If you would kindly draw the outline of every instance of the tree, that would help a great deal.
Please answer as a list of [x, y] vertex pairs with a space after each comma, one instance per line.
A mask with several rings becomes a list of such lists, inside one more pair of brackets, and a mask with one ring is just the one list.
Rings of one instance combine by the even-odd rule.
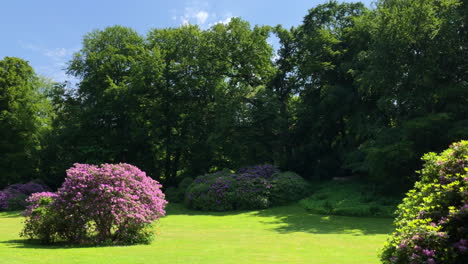
[[344, 154], [358, 145], [360, 140], [357, 123], [366, 123], [365, 119], [361, 121], [363, 106], [360, 100], [355, 82], [355, 72], [359, 71], [360, 66], [358, 62], [359, 54], [367, 48], [366, 37], [366, 32], [357, 26], [360, 17], [364, 16], [367, 10], [362, 3], [345, 3], [339, 4], [334, 0], [311, 9], [305, 17], [303, 24], [292, 30], [296, 47], [294, 53], [296, 63], [294, 73], [299, 84], [297, 110], [297, 120], [294, 133], [294, 151], [291, 165], [302, 173], [322, 178], [329, 178], [343, 173]]
[[10, 184], [26, 181], [37, 176], [37, 153], [40, 148], [40, 140], [43, 132], [47, 129], [49, 122], [48, 103], [41, 92], [41, 88], [45, 88], [48, 84], [46, 80], [38, 78], [30, 65], [25, 61], [21, 59], [12, 57], [5, 57], [0, 63], [0, 152], [2, 156], [0, 159], [0, 173], [2, 176], [0, 180], [0, 189]]
[[358, 170], [366, 171], [374, 181], [394, 186], [410, 185], [415, 178], [408, 179], [406, 175], [414, 175], [414, 170], [420, 166], [419, 156], [428, 151], [439, 151], [451, 142], [468, 137], [466, 113], [468, 99], [466, 50], [467, 46], [466, 19], [467, 19], [466, 4], [458, 1], [414, 1], [388, 0], [379, 2], [374, 16], [370, 18], [371, 40], [369, 49], [363, 56], [367, 66], [358, 77], [361, 96], [375, 105], [370, 112], [380, 119], [374, 119], [375, 126], [372, 130], [372, 136], [360, 148], [362, 158]]

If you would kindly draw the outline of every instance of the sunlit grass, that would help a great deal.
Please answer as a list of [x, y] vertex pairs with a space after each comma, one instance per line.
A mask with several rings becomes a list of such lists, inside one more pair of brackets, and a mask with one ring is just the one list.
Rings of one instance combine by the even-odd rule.
[[385, 240], [387, 233], [391, 232], [391, 219], [326, 216], [310, 214], [297, 205], [279, 207], [257, 211], [226, 213], [207, 213], [188, 210], [179, 205], [171, 205], [168, 210], [168, 216], [161, 219], [156, 232], [160, 233], [152, 245], [144, 245], [121, 247], [71, 247], [62, 245], [52, 246], [44, 246], [27, 243], [18, 236], [22, 226], [22, 217], [17, 213], [0, 213], [0, 263], [12, 264], [17, 263], [110, 263], [114, 264], [127, 263], [240, 263], [330, 263], [338, 264], [353, 263], [379, 263], [377, 255]]

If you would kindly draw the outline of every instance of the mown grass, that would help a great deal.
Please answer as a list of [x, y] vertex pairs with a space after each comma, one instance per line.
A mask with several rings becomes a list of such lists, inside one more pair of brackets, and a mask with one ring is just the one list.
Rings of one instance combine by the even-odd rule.
[[392, 230], [391, 219], [345, 217], [316, 215], [309, 213], [298, 205], [284, 206], [259, 211], [218, 213], [208, 213], [188, 210], [177, 204], [172, 204], [168, 209], [168, 215], [161, 220], [156, 231], [160, 234], [151, 245], [144, 245], [120, 247], [76, 247], [64, 245], [46, 246], [35, 244], [22, 239], [18, 235], [22, 226], [22, 217], [17, 213], [0, 213], [0, 263], [16, 264], [57, 263], [110, 263], [115, 264], [124, 263], [141, 264], [160, 263], [316, 263], [360, 263], [378, 263], [378, 250], [382, 247], [388, 233]]

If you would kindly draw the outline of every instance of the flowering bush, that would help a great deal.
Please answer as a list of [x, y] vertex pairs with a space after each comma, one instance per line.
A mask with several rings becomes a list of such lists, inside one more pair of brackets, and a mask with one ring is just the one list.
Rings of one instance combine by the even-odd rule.
[[238, 209], [257, 209], [266, 208], [272, 205], [281, 204], [302, 198], [306, 195], [302, 189], [307, 188], [308, 184], [302, 177], [290, 172], [284, 173], [279, 173], [279, 170], [271, 165], [260, 165], [258, 166], [243, 168], [234, 173], [228, 170], [224, 170], [209, 174], [198, 176], [191, 185], [187, 188], [185, 200], [187, 206], [194, 209], [210, 211], [224, 211]]
[[463, 141], [453, 144], [445, 151], [438, 155], [430, 152], [423, 157], [425, 163], [421, 173], [421, 180], [415, 184], [414, 189], [408, 192], [406, 197], [398, 208], [395, 223], [397, 228], [385, 246], [381, 256], [383, 263], [398, 263], [405, 264], [427, 263], [431, 264], [436, 263], [464, 263], [468, 258], [468, 230], [467, 226], [468, 220], [468, 141]]
[[271, 205], [270, 196], [272, 187], [271, 180], [272, 175], [264, 174], [257, 174], [249, 172], [245, 172], [234, 176], [236, 184], [236, 191], [235, 189], [236, 197], [236, 208], [247, 209], [257, 209], [266, 208]]
[[234, 174], [227, 170], [224, 170], [209, 174], [198, 176], [194, 181], [187, 189], [185, 199], [186, 205], [191, 208], [201, 210], [210, 211], [208, 210], [217, 211], [226, 211], [235, 209], [236, 191], [235, 180]]
[[270, 178], [274, 175], [280, 171], [277, 168], [272, 165], [268, 164], [263, 164], [265, 165], [259, 165], [248, 167], [244, 167], [238, 170], [237, 173], [240, 174], [244, 174], [249, 175], [252, 177], [266, 178]]
[[[46, 194], [32, 196], [29, 200], [31, 204], [26, 211], [27, 218], [23, 236], [31, 238], [38, 238], [49, 243], [58, 237], [74, 243], [107, 242], [119, 244], [146, 243], [150, 242], [152, 237], [151, 222], [166, 214], [164, 210], [166, 203], [164, 196], [160, 189], [161, 185], [156, 181], [146, 176], [144, 172], [130, 164], [105, 164], [98, 166], [83, 164], [76, 164], [67, 171], [67, 178], [55, 195], [44, 195]], [[50, 229], [56, 233], [41, 237], [41, 233], [37, 231], [47, 225], [53, 225]], [[49, 223], [51, 216], [57, 219]]]
[[25, 222], [25, 226], [21, 234], [21, 236], [37, 238], [44, 243], [49, 243], [57, 239], [58, 239], [59, 227], [64, 225], [63, 218], [54, 209], [53, 204], [57, 195], [57, 194], [50, 192], [33, 193], [26, 201], [30, 204], [23, 213], [26, 218]]
[[48, 187], [42, 184], [34, 182], [29, 182], [25, 184], [14, 184], [6, 187], [4, 190], [0, 191], [0, 210], [13, 210], [24, 209], [27, 204], [26, 200], [28, 196], [34, 193], [50, 191]]

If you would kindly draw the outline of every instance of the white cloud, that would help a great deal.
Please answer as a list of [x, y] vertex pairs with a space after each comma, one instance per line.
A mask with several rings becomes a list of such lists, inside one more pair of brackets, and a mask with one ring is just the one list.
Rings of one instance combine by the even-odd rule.
[[209, 16], [208, 12], [204, 11], [200, 11], [196, 13], [195, 16], [197, 20], [197, 23], [200, 24], [204, 24], [207, 19]]
[[210, 27], [216, 24], [223, 24], [225, 25], [229, 23], [232, 19], [233, 18], [234, 18], [231, 13], [227, 13], [224, 17], [225, 17], [224, 19], [211, 23], [208, 25]]
[[203, 28], [207, 28], [219, 23], [225, 25], [229, 23], [234, 17], [231, 13], [227, 13], [223, 16], [219, 16], [215, 13], [209, 13], [208, 11], [199, 9], [192, 7], [186, 7], [183, 16], [174, 16], [172, 20], [179, 20], [182, 25], [197, 24]]
[[205, 28], [211, 25], [213, 21], [217, 20], [217, 15], [207, 2], [204, 2], [196, 0], [186, 1], [186, 7], [183, 9], [183, 13], [179, 11], [173, 10], [170, 11], [172, 20], [179, 21], [182, 25], [195, 24], [199, 25], [200, 27]]
[[38, 65], [33, 65], [35, 69], [38, 74], [43, 75], [52, 79], [56, 81], [62, 82], [70, 79], [73, 83], [77, 81], [73, 77], [66, 74], [67, 61], [71, 59], [72, 54], [79, 50], [76, 48], [56, 48], [50, 49], [37, 45], [23, 42], [19, 41], [20, 46], [24, 49], [32, 51], [39, 54], [43, 56], [43, 62]]
[[76, 50], [76, 49], [57, 48], [55, 49], [45, 49], [44, 51], [44, 55], [51, 58], [55, 59], [59, 59], [73, 54]]
[[186, 7], [184, 11], [184, 15], [179, 17], [179, 19], [182, 25], [193, 24], [197, 24], [201, 26], [205, 25], [206, 22], [209, 17], [214, 16], [212, 15], [206, 11], [195, 7]]

